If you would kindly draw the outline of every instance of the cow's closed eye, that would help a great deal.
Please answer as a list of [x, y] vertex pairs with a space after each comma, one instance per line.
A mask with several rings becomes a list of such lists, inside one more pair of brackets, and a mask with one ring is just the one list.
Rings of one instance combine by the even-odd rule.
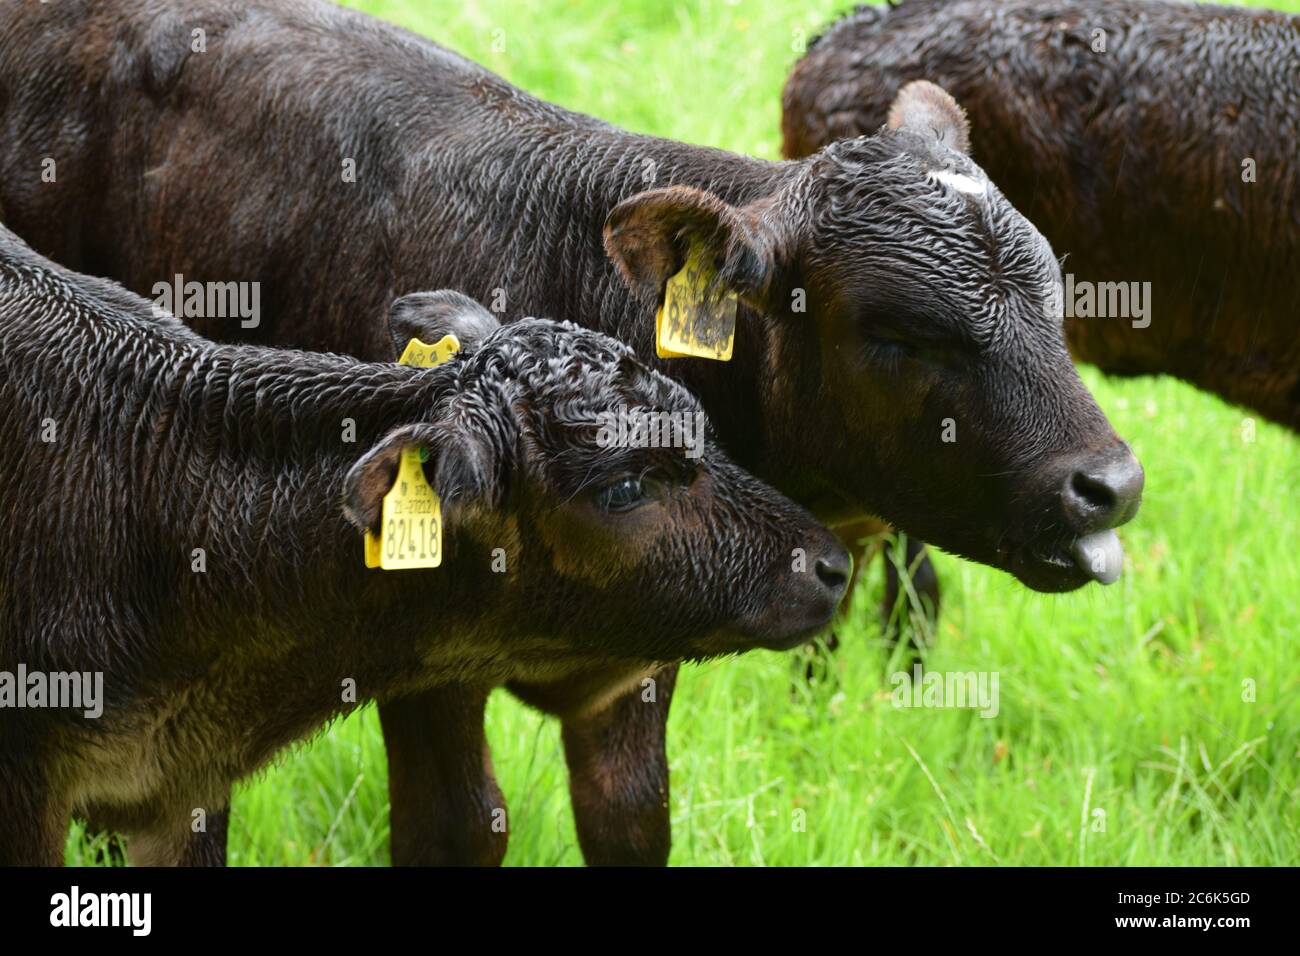
[[966, 350], [959, 344], [954, 342], [915, 338], [883, 329], [870, 329], [864, 336], [868, 350], [875, 357], [888, 361], [907, 359], [948, 367], [956, 367], [962, 365], [968, 356]]

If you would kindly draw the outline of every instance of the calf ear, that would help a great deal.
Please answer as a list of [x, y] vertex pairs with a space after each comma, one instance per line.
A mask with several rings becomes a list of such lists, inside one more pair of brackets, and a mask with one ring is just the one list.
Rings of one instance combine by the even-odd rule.
[[941, 87], [929, 81], [917, 80], [907, 84], [899, 91], [888, 113], [887, 126], [891, 129], [904, 129], [936, 139], [945, 145], [966, 154], [970, 151], [969, 126], [965, 112], [951, 95]]
[[628, 286], [662, 293], [668, 279], [683, 268], [691, 243], [703, 243], [705, 254], [711, 258], [722, 281], [733, 291], [761, 307], [774, 278], [776, 237], [753, 208], [732, 206], [711, 193], [690, 187], [674, 186], [639, 193], [620, 203], [608, 214], [603, 231], [606, 254], [616, 263]]
[[349, 521], [359, 529], [378, 533], [381, 525], [383, 500], [395, 482], [402, 453], [409, 448], [422, 448], [428, 456], [424, 466], [425, 476], [444, 504], [486, 495], [492, 487], [494, 469], [491, 463], [491, 447], [452, 425], [445, 427], [423, 424], [405, 426], [392, 430], [351, 467], [344, 480], [343, 511]]
[[455, 334], [463, 349], [474, 349], [500, 325], [498, 319], [478, 303], [459, 292], [450, 290], [409, 294], [394, 300], [389, 309], [388, 324], [396, 354], [400, 356], [412, 338], [417, 338], [429, 345], [435, 344], [447, 334]]

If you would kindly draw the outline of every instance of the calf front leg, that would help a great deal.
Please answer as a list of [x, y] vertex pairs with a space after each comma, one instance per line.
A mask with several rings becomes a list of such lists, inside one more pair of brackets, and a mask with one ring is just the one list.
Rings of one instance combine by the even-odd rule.
[[63, 846], [69, 814], [55, 805], [41, 776], [21, 757], [16, 760], [0, 759], [0, 866], [63, 866]]
[[390, 806], [391, 854], [393, 865], [500, 865], [506, 851], [505, 801], [493, 775], [484, 729], [484, 718], [488, 689], [449, 684], [432, 691], [384, 702], [378, 707], [388, 758]]
[[528, 704], [560, 717], [578, 842], [588, 865], [666, 866], [671, 846], [668, 762], [666, 752], [666, 726], [678, 668], [672, 664], [641, 680], [629, 680], [625, 671], [598, 680], [589, 675], [570, 681], [542, 686], [511, 684], [510, 689]]
[[190, 867], [226, 866], [229, 816], [229, 796], [227, 796], [225, 808], [207, 815], [205, 823], [206, 829], [201, 832], [192, 832], [186, 843], [178, 865]]

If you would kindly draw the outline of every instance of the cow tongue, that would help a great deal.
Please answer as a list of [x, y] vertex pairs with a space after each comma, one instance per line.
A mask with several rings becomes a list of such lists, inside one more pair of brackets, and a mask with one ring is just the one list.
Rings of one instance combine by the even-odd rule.
[[1077, 540], [1073, 545], [1072, 552], [1076, 565], [1096, 581], [1104, 585], [1112, 584], [1120, 577], [1123, 565], [1123, 547], [1115, 530], [1105, 530], [1088, 535]]

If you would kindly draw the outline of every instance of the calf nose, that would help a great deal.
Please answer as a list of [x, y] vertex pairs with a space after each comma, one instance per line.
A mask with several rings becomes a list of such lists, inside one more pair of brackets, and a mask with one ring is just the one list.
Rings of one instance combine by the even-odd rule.
[[1082, 535], [1117, 527], [1131, 520], [1138, 511], [1144, 484], [1144, 470], [1126, 444], [1121, 445], [1100, 455], [1094, 454], [1077, 463], [1067, 476], [1062, 492], [1063, 508]]
[[852, 571], [852, 561], [848, 552], [837, 540], [827, 545], [824, 552], [814, 559], [814, 569], [816, 576], [828, 593], [836, 604], [847, 590]]
[[739, 631], [752, 639], [754, 645], [776, 650], [786, 650], [804, 642], [830, 624], [839, 603], [847, 591], [851, 577], [852, 562], [849, 554], [834, 535], [809, 519], [800, 538], [789, 542], [799, 545], [792, 552], [780, 547], [773, 556], [768, 571], [767, 582], [757, 606], [746, 612], [739, 621]]

